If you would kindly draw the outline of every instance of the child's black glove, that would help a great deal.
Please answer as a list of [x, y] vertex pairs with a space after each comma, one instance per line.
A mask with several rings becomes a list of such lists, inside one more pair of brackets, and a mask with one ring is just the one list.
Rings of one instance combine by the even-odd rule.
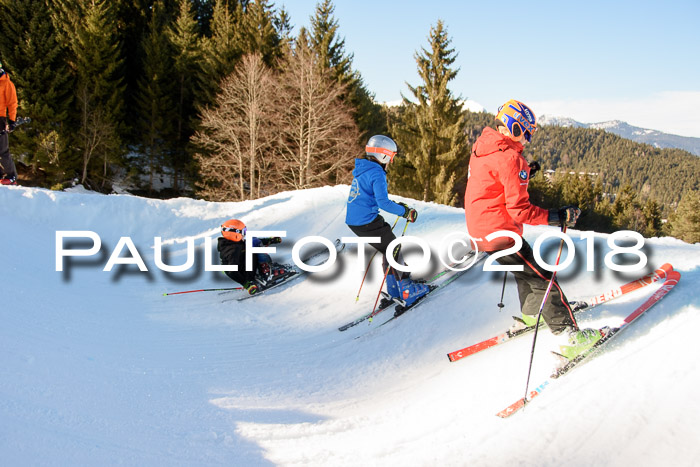
[[404, 207], [405, 211], [402, 217], [406, 218], [408, 221], [412, 223], [416, 221], [418, 214], [416, 210], [408, 206], [404, 203], [397, 203]]

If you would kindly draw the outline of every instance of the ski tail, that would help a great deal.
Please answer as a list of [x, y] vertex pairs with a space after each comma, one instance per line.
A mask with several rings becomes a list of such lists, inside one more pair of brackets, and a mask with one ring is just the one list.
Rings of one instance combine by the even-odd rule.
[[673, 271], [673, 265], [666, 263], [653, 272], [635, 280], [629, 282], [619, 287], [610, 290], [602, 294], [592, 297], [585, 301], [587, 308], [590, 308], [612, 300], [652, 284], [666, 277], [669, 272]]
[[669, 271], [666, 275], [666, 280], [659, 290], [658, 290], [643, 304], [632, 313], [625, 318], [623, 326], [627, 325], [638, 318], [641, 314], [645, 312], [668, 293], [679, 281], [681, 276], [679, 272], [675, 271]]

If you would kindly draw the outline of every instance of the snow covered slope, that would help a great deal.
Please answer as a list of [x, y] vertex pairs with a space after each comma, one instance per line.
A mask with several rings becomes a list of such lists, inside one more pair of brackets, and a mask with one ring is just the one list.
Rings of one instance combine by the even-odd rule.
[[[610, 350], [562, 379], [519, 414], [505, 421], [494, 414], [523, 395], [532, 339], [527, 337], [451, 364], [445, 354], [506, 329], [518, 308], [514, 281], [508, 281], [503, 312], [497, 308], [503, 275], [474, 269], [415, 310], [381, 328], [365, 323], [341, 334], [336, 328], [371, 309], [382, 277], [377, 260], [357, 304], [355, 298], [364, 271], [353, 248], [340, 256], [336, 267], [251, 300], [222, 302], [238, 294], [210, 292], [163, 296], [163, 292], [236, 286], [220, 273], [204, 271], [202, 248], [204, 237], [216, 238], [222, 220], [241, 217], [251, 229], [288, 231], [275, 258], [290, 261], [292, 244], [307, 234], [332, 239], [352, 235], [343, 222], [347, 185], [286, 193], [243, 203], [210, 203], [188, 199], [161, 201], [128, 196], [54, 192], [20, 187], [0, 187], [0, 222], [4, 248], [0, 263], [2, 294], [0, 305], [0, 465], [8, 465], [440, 465], [659, 465], [700, 465], [697, 331], [700, 327], [700, 247], [669, 238], [646, 240], [647, 270], [619, 275], [603, 267], [607, 235], [596, 234], [595, 272], [585, 272], [586, 243], [572, 230], [577, 259], [571, 269], [561, 273], [561, 282], [570, 299], [585, 299], [670, 261], [683, 275], [677, 288], [618, 339]], [[420, 213], [407, 232], [437, 246], [447, 233], [465, 230], [462, 210], [407, 199]], [[68, 259], [63, 272], [56, 272], [56, 231], [93, 231], [101, 237], [102, 249], [96, 256]], [[613, 324], [645, 299], [657, 285], [586, 313], [579, 318], [585, 325]], [[154, 236], [163, 238], [166, 264], [184, 264], [187, 238], [195, 238], [197, 265], [184, 273], [166, 273], [154, 266]], [[143, 273], [134, 265], [117, 265], [110, 273], [102, 270], [122, 237], [130, 237], [149, 271]], [[554, 338], [546, 331], [539, 334], [532, 379], [535, 384], [549, 374]], [[532, 227], [524, 233], [530, 242], [553, 228]]]

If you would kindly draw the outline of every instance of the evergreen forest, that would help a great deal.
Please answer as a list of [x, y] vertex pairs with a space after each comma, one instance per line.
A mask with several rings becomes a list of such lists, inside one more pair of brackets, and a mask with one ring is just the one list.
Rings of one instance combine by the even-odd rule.
[[[462, 207], [471, 147], [485, 126], [494, 126], [494, 114], [465, 111], [461, 106], [466, 97], [449, 89], [458, 69], [446, 22], [439, 21], [426, 32], [426, 43], [413, 54], [420, 82], [408, 83], [401, 105], [389, 107], [377, 103], [359, 72], [353, 68], [353, 52], [346, 50], [332, 0], [319, 0], [311, 18], [291, 18], [285, 10], [268, 0], [0, 0], [0, 61], [17, 88], [20, 105], [18, 116], [32, 119], [11, 134], [10, 148], [20, 173], [20, 184], [62, 189], [78, 184], [107, 194], [118, 188], [140, 195], [155, 197], [190, 196], [222, 202], [256, 198], [280, 192], [350, 182], [354, 160], [372, 134], [388, 134], [398, 142], [402, 153], [388, 169], [390, 193]], [[523, 155], [542, 167], [529, 183], [532, 203], [552, 208], [576, 203], [585, 212], [576, 228], [610, 232], [622, 229], [636, 230], [646, 236], [672, 235], [690, 242], [700, 242], [700, 158], [682, 150], [657, 148], [627, 140], [602, 130], [541, 126]]]

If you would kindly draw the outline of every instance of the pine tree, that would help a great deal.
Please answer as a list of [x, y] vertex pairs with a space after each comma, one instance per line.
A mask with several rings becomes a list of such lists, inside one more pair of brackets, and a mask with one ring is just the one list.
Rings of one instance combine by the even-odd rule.
[[204, 40], [203, 49], [207, 79], [205, 83], [206, 97], [202, 103], [208, 104], [212, 102], [219, 89], [220, 82], [225, 77], [232, 73], [241, 56], [240, 28], [236, 18], [242, 14], [242, 7], [237, 3], [238, 16], [231, 11], [229, 0], [215, 0], [211, 25], [212, 35]]
[[192, 0], [193, 5], [195, 12], [195, 17], [197, 20], [202, 35], [208, 37], [211, 33], [211, 23], [213, 16], [213, 12], [214, 6], [212, 0]]
[[658, 203], [652, 199], [648, 199], [645, 204], [642, 210], [646, 223], [645, 236], [649, 237], [660, 236], [662, 233], [662, 218], [660, 209]]
[[[421, 85], [409, 88], [417, 102], [413, 102], [404, 96], [404, 114], [391, 128], [405, 157], [404, 163], [397, 166], [398, 177], [390, 177], [400, 193], [415, 194], [417, 190], [421, 199], [454, 206], [457, 201], [456, 183], [458, 179], [465, 176], [469, 153], [465, 136], [466, 119], [458, 99], [453, 97], [448, 87], [449, 82], [454, 79], [458, 71], [450, 68], [457, 58], [453, 49], [449, 49], [450, 41], [442, 21], [438, 21], [437, 25], [431, 28], [429, 36], [430, 50], [422, 49], [422, 53], [415, 54], [419, 74], [423, 81]], [[406, 169], [414, 168], [415, 172], [406, 174]]]
[[121, 120], [124, 114], [123, 75], [121, 52], [117, 38], [113, 6], [109, 0], [96, 0], [89, 2], [83, 2], [72, 0], [55, 0], [57, 15], [56, 20], [64, 26], [62, 38], [70, 45], [72, 71], [76, 78], [76, 94], [78, 106], [78, 135], [76, 148], [82, 156], [81, 183], [93, 185], [89, 180], [100, 180], [99, 187], [106, 188], [109, 163], [118, 162], [121, 149]]
[[684, 241], [690, 243], [696, 243], [700, 242], [700, 191], [690, 191], [684, 193], [676, 211], [669, 219], [671, 235]]
[[174, 137], [176, 146], [171, 156], [170, 165], [174, 171], [173, 186], [177, 189], [191, 161], [187, 151], [187, 144], [193, 132], [193, 122], [196, 111], [198, 98], [203, 88], [204, 69], [204, 56], [201, 38], [198, 31], [198, 25], [195, 19], [190, 0], [179, 0], [179, 13], [174, 25], [170, 29], [168, 35], [174, 51], [173, 60], [173, 71], [171, 76], [175, 83], [176, 107], [176, 131]]
[[[125, 87], [124, 98], [125, 108], [134, 108], [138, 92], [138, 82], [142, 77], [144, 60], [142, 48], [143, 41], [148, 32], [149, 19], [154, 6], [157, 0], [111, 0], [111, 4], [114, 11], [113, 17], [115, 22], [116, 34], [115, 39], [119, 42], [123, 58], [123, 83]], [[129, 142], [134, 141], [138, 138], [133, 132], [138, 130], [130, 119], [125, 122], [129, 127]], [[168, 15], [174, 15], [175, 0], [164, 0], [167, 5]], [[166, 8], [161, 5], [161, 9]]]
[[2, 61], [16, 86], [20, 105], [18, 115], [32, 117], [31, 126], [13, 134], [12, 153], [28, 155], [24, 161], [31, 165], [33, 173], [37, 175], [41, 167], [47, 174], [49, 184], [72, 178], [79, 167], [79, 161], [70, 159], [70, 152], [66, 150], [70, 145], [71, 136], [67, 123], [74, 97], [72, 93], [74, 81], [66, 65], [66, 51], [56, 39], [56, 34], [47, 3], [43, 0], [13, 0], [3, 2], [0, 12], [0, 22], [3, 26], [4, 33], [0, 35], [0, 48], [3, 52]]
[[316, 5], [315, 15], [311, 17], [310, 45], [318, 57], [320, 67], [330, 71], [333, 78], [342, 84], [349, 85], [353, 79], [353, 74], [351, 66], [353, 55], [345, 53], [345, 40], [338, 37], [337, 33], [339, 28], [339, 22], [333, 17], [334, 7], [331, 0], [323, 0], [323, 2]]
[[276, 28], [279, 23], [274, 8], [274, 4], [267, 0], [258, 0], [252, 3], [248, 3], [240, 23], [241, 30], [241, 34], [240, 38], [242, 53], [260, 53], [267, 66], [274, 67], [277, 65], [277, 61], [282, 57], [282, 39], [280, 33]]
[[143, 38], [142, 44], [144, 63], [137, 95], [135, 116], [136, 130], [142, 151], [146, 157], [147, 171], [149, 178], [148, 188], [151, 193], [154, 188], [154, 177], [161, 167], [173, 165], [169, 157], [177, 148], [175, 118], [177, 114], [175, 83], [172, 78], [173, 65], [172, 60], [173, 52], [166, 32], [168, 23], [162, 0], [156, 0], [153, 6], [148, 34]]
[[541, 172], [530, 178], [528, 186], [528, 190], [530, 202], [535, 205], [541, 207], [546, 208], [557, 205], [554, 185]]
[[276, 30], [277, 30], [280, 37], [280, 46], [283, 54], [287, 52], [292, 46], [294, 41], [292, 35], [293, 28], [290, 16], [284, 7], [282, 7], [273, 19], [273, 23]]
[[630, 184], [626, 184], [619, 192], [612, 206], [613, 222], [615, 227], [619, 230], [623, 229], [636, 231], [646, 237], [658, 236], [661, 232], [661, 216], [657, 205], [653, 200], [649, 200], [643, 207], [639, 201], [638, 196]]

